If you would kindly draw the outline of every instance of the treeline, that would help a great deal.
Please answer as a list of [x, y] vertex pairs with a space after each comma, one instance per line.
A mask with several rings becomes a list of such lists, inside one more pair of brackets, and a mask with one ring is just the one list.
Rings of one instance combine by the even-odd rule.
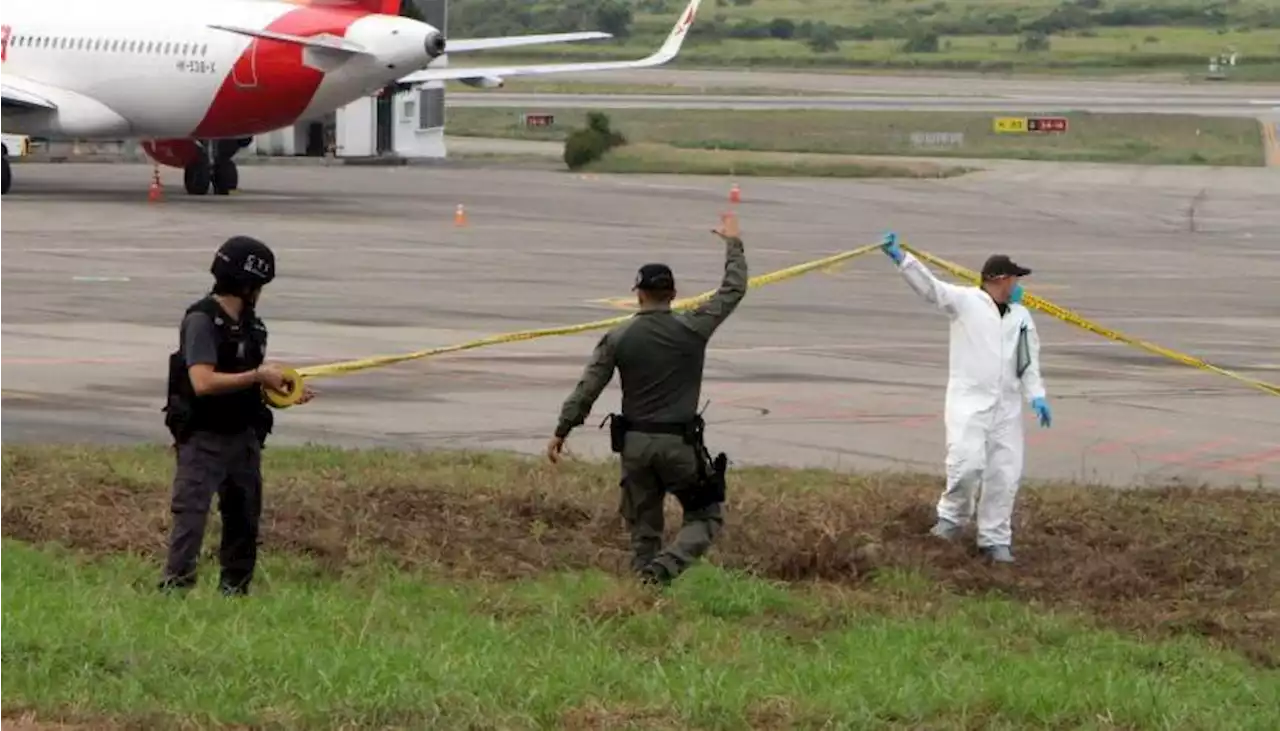
[[634, 19], [633, 9], [639, 6], [630, 0], [556, 0], [552, 2], [537, 2], [533, 0], [450, 0], [448, 15], [448, 29], [451, 36], [480, 37], [582, 30], [597, 30], [610, 33], [619, 38], [625, 38], [630, 34]]
[[[1110, 27], [1180, 26], [1187, 27], [1227, 28], [1234, 25], [1253, 28], [1280, 27], [1280, 0], [1275, 8], [1257, 8], [1243, 11], [1230, 1], [1207, 3], [1189, 0], [1183, 5], [1155, 4], [1133, 4], [1111, 9], [1105, 8], [1105, 0], [1066, 0], [1042, 16], [1028, 18], [1005, 12], [971, 12], [959, 17], [936, 17], [950, 11], [946, 0], [939, 0], [932, 5], [860, 25], [842, 25], [810, 20], [798, 21], [783, 16], [766, 21], [752, 18], [729, 21], [723, 13], [694, 25], [694, 34], [706, 37], [761, 39], [767, 38], [809, 40], [820, 37], [841, 40], [907, 39], [931, 36], [979, 36], [1048, 35]], [[674, 0], [641, 0], [640, 5], [675, 6]], [[717, 0], [717, 4], [750, 5], [753, 0]]]
[[[985, 12], [971, 9], [955, 18], [946, 0], [897, 13], [896, 17], [879, 19], [861, 25], [841, 25], [820, 20], [779, 17], [768, 20], [749, 18], [730, 20], [725, 12], [698, 18], [690, 37], [709, 39], [774, 39], [804, 41], [817, 50], [833, 50], [840, 40], [860, 41], [890, 38], [907, 39], [927, 51], [933, 37], [945, 36], [1023, 35], [1030, 38], [1109, 27], [1173, 26], [1219, 28], [1237, 27], [1262, 28], [1280, 27], [1280, 0], [1272, 7], [1242, 7], [1238, 0], [1129, 3], [1112, 7], [1108, 0], [1065, 0], [1045, 14], [1034, 17], [999, 11]], [[624, 38], [632, 33], [635, 12], [673, 16], [688, 0], [451, 0], [449, 23], [450, 34], [476, 36], [579, 30], [602, 30]], [[713, 0], [716, 7], [752, 6], [756, 0]]]

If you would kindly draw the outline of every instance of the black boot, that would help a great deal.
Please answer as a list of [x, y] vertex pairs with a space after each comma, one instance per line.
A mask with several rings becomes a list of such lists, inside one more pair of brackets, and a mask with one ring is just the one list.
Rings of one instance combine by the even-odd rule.
[[664, 587], [668, 586], [672, 583], [672, 578], [669, 571], [661, 564], [655, 561], [650, 563], [644, 568], [639, 573], [641, 583], [649, 586]]

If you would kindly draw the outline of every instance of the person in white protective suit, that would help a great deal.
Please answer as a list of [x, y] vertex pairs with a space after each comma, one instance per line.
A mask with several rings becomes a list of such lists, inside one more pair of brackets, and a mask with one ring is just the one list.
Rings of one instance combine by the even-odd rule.
[[1025, 398], [1039, 418], [1041, 427], [1050, 427], [1051, 415], [1039, 366], [1039, 336], [1028, 309], [1020, 303], [1022, 292], [1018, 279], [1032, 273], [1003, 255], [992, 255], [983, 266], [981, 286], [958, 286], [938, 280], [922, 262], [899, 247], [894, 233], [888, 233], [881, 247], [892, 259], [912, 289], [950, 318], [949, 378], [945, 402], [946, 458], [946, 487], [937, 504], [937, 522], [930, 533], [949, 540], [956, 538], [974, 513], [975, 493], [982, 489], [976, 505], [978, 549], [989, 558], [1000, 563], [1013, 563], [1011, 518], [1023, 467], [1024, 443], [1021, 400]]

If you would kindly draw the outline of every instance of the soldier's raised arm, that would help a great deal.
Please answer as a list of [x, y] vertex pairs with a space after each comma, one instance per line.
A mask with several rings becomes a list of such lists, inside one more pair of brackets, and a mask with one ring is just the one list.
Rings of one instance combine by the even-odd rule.
[[725, 243], [726, 251], [725, 270], [720, 287], [709, 301], [682, 316], [683, 320], [694, 330], [708, 340], [715, 331], [737, 307], [746, 293], [748, 286], [748, 266], [736, 214], [729, 212], [722, 215], [722, 226], [714, 231]]

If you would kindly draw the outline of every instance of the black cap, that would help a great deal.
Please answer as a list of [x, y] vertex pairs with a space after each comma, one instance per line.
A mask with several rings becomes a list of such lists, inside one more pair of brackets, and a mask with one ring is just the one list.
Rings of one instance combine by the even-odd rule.
[[1014, 263], [1007, 255], [997, 254], [989, 257], [984, 264], [982, 271], [982, 278], [987, 279], [1002, 276], [1015, 276], [1019, 277], [1031, 274], [1031, 270]]
[[652, 263], [643, 265], [639, 270], [635, 280], [634, 289], [661, 291], [674, 289], [675, 285], [673, 272], [667, 265], [659, 263]]

